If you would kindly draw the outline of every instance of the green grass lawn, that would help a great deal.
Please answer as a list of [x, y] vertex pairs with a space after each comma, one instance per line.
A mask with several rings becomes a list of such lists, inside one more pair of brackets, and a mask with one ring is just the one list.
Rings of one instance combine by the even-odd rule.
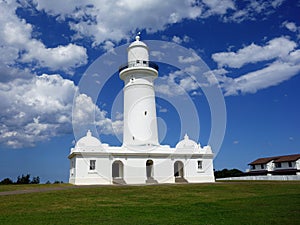
[[[225, 224], [231, 225], [262, 224], [277, 224], [300, 225], [300, 182], [276, 182], [229, 182], [209, 184], [165, 185], [141, 186], [107, 186], [76, 188], [43, 192], [0, 196], [0, 224], [98, 224], [214, 224], [218, 225]], [[18, 190], [25, 188], [42, 188], [57, 187], [57, 185], [35, 185], [21, 186], [11, 185], [4, 188], [0, 186], [0, 191]], [[69, 185], [60, 185], [64, 187]]]

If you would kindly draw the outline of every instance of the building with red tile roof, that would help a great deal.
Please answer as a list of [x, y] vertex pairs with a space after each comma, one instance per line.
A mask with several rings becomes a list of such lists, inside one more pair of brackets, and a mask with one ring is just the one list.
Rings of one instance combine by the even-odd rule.
[[251, 166], [250, 167], [249, 172], [248, 170], [247, 175], [300, 175], [300, 154], [294, 154], [292, 155], [287, 155], [270, 157], [262, 158], [257, 159], [247, 165]]

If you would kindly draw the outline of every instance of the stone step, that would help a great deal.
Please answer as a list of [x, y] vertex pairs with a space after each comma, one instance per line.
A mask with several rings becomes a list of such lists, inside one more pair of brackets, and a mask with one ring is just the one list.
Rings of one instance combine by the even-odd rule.
[[175, 183], [188, 183], [188, 182], [185, 178], [181, 177], [175, 177]]
[[125, 185], [126, 183], [124, 179], [122, 178], [113, 178], [113, 184]]
[[146, 181], [146, 184], [158, 184], [158, 181], [151, 177], [148, 177]]

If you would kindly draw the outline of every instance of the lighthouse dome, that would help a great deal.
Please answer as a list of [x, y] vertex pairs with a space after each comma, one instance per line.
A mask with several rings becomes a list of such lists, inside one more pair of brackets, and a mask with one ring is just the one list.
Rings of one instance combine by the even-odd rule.
[[136, 40], [132, 43], [129, 45], [128, 50], [128, 61], [129, 63], [134, 62], [141, 61], [149, 61], [149, 54], [147, 45], [144, 42], [140, 41], [140, 36], [136, 36]]
[[179, 142], [178, 143], [176, 146], [177, 150], [179, 148], [197, 148], [198, 146], [196, 142], [190, 139], [189, 138], [187, 134], [185, 134], [184, 139]]
[[148, 48], [146, 44], [144, 42], [140, 41], [140, 36], [137, 35], [135, 38], [135, 41], [130, 44], [129, 47], [130, 48], [140, 46], [140, 47], [144, 47]]
[[88, 130], [86, 136], [85, 136], [80, 139], [79, 140], [76, 144], [76, 147], [96, 147], [101, 146], [101, 144], [100, 140], [95, 137], [93, 137], [90, 130]]

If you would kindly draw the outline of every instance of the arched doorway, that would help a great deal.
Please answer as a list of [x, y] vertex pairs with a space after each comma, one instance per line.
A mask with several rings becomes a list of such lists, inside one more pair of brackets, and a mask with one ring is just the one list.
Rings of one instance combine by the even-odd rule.
[[122, 162], [118, 160], [118, 161], [113, 162], [112, 167], [112, 173], [113, 183], [116, 184], [125, 184], [124, 177], [124, 166]]
[[174, 172], [175, 182], [178, 183], [187, 183], [187, 181], [184, 177], [184, 164], [180, 161], [176, 161], [174, 164]]
[[146, 174], [147, 180], [146, 178], [146, 183], [151, 184], [159, 183], [153, 178], [154, 176], [154, 166], [153, 166], [154, 164], [152, 160], [147, 160], [146, 163]]
[[184, 177], [184, 167], [182, 162], [180, 161], [176, 161], [174, 164], [174, 176], [177, 177]]
[[146, 170], [147, 180], [149, 178], [153, 178], [153, 161], [151, 160], [147, 160], [146, 163]]

